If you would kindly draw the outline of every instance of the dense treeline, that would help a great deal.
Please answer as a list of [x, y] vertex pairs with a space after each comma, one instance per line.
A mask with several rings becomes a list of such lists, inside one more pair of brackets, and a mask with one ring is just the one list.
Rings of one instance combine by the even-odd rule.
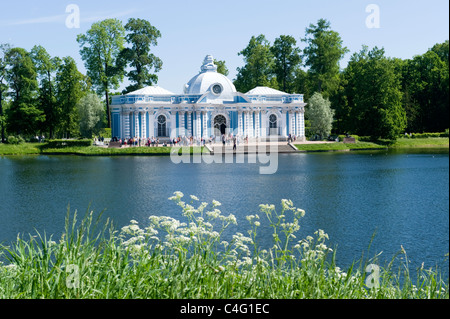
[[[0, 113], [1, 141], [5, 142], [8, 136], [22, 136], [32, 140], [35, 136], [43, 136], [53, 138], [91, 137], [95, 134], [99, 134], [104, 127], [110, 127], [109, 104], [109, 91], [118, 89], [126, 75], [132, 84], [123, 91], [126, 93], [156, 83], [158, 79], [152, 72], [158, 72], [162, 66], [162, 61], [150, 52], [150, 47], [157, 44], [157, 39], [161, 36], [159, 31], [146, 20], [130, 18], [125, 26], [118, 19], [107, 19], [93, 24], [86, 34], [81, 34], [76, 38], [80, 46], [80, 53], [87, 70], [87, 75], [80, 73], [74, 59], [70, 57], [52, 57], [42, 46], [36, 45], [29, 51], [6, 44], [0, 45]], [[104, 102], [98, 97], [102, 95], [106, 96]], [[23, 139], [11, 138], [15, 141]]]
[[[325, 100], [322, 106], [329, 102], [334, 118], [330, 118], [330, 110], [324, 107], [322, 113], [310, 112], [307, 106], [306, 115], [314, 128], [315, 123], [329, 117], [333, 126], [332, 131], [337, 134], [347, 133], [378, 138], [394, 139], [405, 132], [442, 132], [449, 128], [449, 41], [437, 44], [424, 53], [405, 60], [387, 57], [383, 48], [363, 46], [359, 52], [353, 53], [347, 66], [342, 70], [339, 63], [348, 51], [338, 33], [332, 30], [329, 21], [320, 18], [316, 25], [311, 24], [306, 30], [305, 37], [300, 40], [306, 44], [302, 51], [293, 36], [282, 35], [275, 40], [273, 45], [262, 35], [252, 37], [247, 47], [238, 54], [243, 56], [245, 65], [239, 69], [234, 83], [238, 91], [246, 92], [257, 86], [268, 86], [289, 93], [303, 93], [307, 102], [317, 93], [321, 94]], [[310, 134], [317, 134], [315, 130], [310, 130]]]
[[[310, 124], [309, 134], [324, 137], [332, 132], [336, 134], [350, 133], [375, 138], [393, 139], [406, 132], [441, 132], [449, 128], [449, 42], [438, 43], [424, 53], [405, 60], [387, 57], [383, 48], [363, 46], [360, 51], [352, 54], [347, 66], [342, 69], [339, 63], [349, 51], [344, 45], [339, 33], [333, 31], [328, 20], [320, 19], [316, 25], [312, 24], [306, 29], [304, 37], [299, 40], [306, 45], [302, 50], [298, 45], [296, 38], [290, 35], [281, 35], [271, 44], [263, 34], [251, 38], [247, 47], [237, 54], [244, 59], [244, 66], [238, 68], [234, 83], [238, 91], [245, 93], [258, 86], [268, 86], [289, 93], [303, 93], [315, 110], [307, 108], [306, 115]], [[162, 69], [162, 60], [151, 53], [151, 47], [156, 45], [162, 33], [146, 20], [130, 18], [125, 26], [118, 19], [109, 19], [94, 23], [86, 33], [76, 37], [80, 47], [80, 54], [86, 66], [87, 75], [80, 73], [72, 57], [52, 57], [42, 46], [36, 45], [30, 51], [5, 44], [0, 45], [0, 128], [2, 142], [10, 135], [25, 136], [43, 135], [54, 138], [89, 137], [100, 132], [102, 127], [110, 127], [109, 101], [126, 76], [131, 84], [121, 93], [127, 93], [158, 82], [157, 73]], [[228, 71], [224, 61], [215, 61], [219, 66], [219, 71], [227, 75]], [[104, 96], [103, 103], [98, 96]]]

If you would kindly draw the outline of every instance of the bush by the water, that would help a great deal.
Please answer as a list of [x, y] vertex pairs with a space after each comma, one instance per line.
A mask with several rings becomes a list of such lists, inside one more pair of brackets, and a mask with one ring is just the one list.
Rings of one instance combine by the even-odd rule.
[[[18, 237], [17, 241], [9, 246], [0, 246], [0, 282], [0, 298], [98, 298], [119, 299], [128, 298], [167, 299], [237, 299], [352, 298], [449, 298], [448, 278], [445, 283], [433, 269], [419, 269], [415, 282], [411, 279], [406, 253], [403, 249], [399, 254], [404, 262], [397, 271], [391, 264], [381, 269], [377, 277], [366, 272], [368, 264], [376, 263], [376, 259], [354, 264], [344, 271], [336, 265], [336, 252], [327, 246], [328, 235], [322, 229], [302, 239], [297, 238], [304, 211], [295, 207], [291, 201], [282, 199], [280, 212], [272, 205], [260, 205], [261, 218], [258, 214], [247, 216], [249, 228], [247, 233], [236, 232], [233, 236], [230, 228], [237, 224], [236, 216], [221, 214], [219, 202], [213, 200], [211, 205], [192, 195], [186, 203], [181, 192], [177, 192], [171, 198], [181, 209], [180, 219], [163, 216], [150, 216], [148, 225], [142, 228], [136, 220], [118, 231], [108, 222], [102, 222], [100, 217], [95, 219], [92, 212], [87, 214], [80, 224], [75, 213], [71, 220], [69, 212], [66, 219], [65, 232], [59, 240], [39, 235], [26, 239]], [[272, 229], [273, 244], [269, 247], [259, 247], [258, 236], [265, 216], [266, 229]]]
[[6, 144], [17, 145], [25, 143], [25, 141], [21, 136], [8, 136], [6, 142], [8, 143]]
[[44, 146], [44, 148], [59, 149], [63, 148], [78, 147], [87, 147], [91, 146], [94, 142], [90, 139], [86, 139], [72, 140], [58, 139], [60, 140], [49, 140]]

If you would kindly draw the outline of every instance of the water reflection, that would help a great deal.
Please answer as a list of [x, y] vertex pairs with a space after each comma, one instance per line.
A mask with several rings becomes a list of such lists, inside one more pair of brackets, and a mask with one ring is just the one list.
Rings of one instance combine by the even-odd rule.
[[[63, 229], [67, 205], [83, 214], [89, 208], [98, 211], [106, 209], [105, 216], [111, 218], [119, 228], [134, 219], [145, 225], [149, 216], [153, 214], [180, 217], [179, 207], [166, 199], [178, 190], [187, 195], [194, 194], [204, 201], [221, 201], [223, 214], [236, 214], [240, 226], [247, 230], [246, 215], [259, 213], [259, 204], [279, 204], [282, 198], [292, 199], [296, 206], [305, 210], [307, 214], [302, 221], [299, 236], [303, 238], [321, 228], [329, 234], [331, 246], [338, 245], [338, 261], [346, 264], [359, 257], [367, 250], [373, 233], [377, 232], [371, 251], [375, 254], [381, 250], [388, 260], [403, 246], [414, 263], [432, 267], [437, 263], [442, 265], [449, 246], [449, 152], [420, 152], [415, 149], [414, 153], [384, 152], [333, 153], [280, 155], [278, 171], [273, 175], [260, 175], [258, 164], [173, 164], [168, 157], [67, 157], [63, 156], [13, 157], [0, 158], [0, 192], [2, 198], [0, 208], [0, 241], [13, 241], [19, 233], [33, 233], [37, 230], [58, 236]], [[263, 244], [270, 245], [271, 233], [264, 223], [260, 232]]]

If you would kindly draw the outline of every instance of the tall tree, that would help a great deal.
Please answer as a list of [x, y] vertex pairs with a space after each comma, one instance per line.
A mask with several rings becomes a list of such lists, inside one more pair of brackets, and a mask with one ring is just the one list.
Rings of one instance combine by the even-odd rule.
[[271, 47], [271, 51], [274, 56], [275, 60], [274, 65], [274, 72], [276, 76], [279, 87], [281, 89], [285, 92], [292, 93], [294, 89], [294, 82], [296, 74], [297, 73], [301, 63], [301, 57], [300, 55], [301, 51], [297, 46], [296, 48], [297, 43], [294, 37], [287, 35], [282, 35], [275, 40], [273, 46]]
[[6, 60], [7, 53], [11, 48], [9, 44], [0, 44], [0, 132], [0, 142], [3, 143], [5, 142], [5, 120], [3, 104], [4, 103], [4, 99], [8, 90], [8, 86], [6, 81], [7, 71], [7, 58]]
[[149, 86], [157, 83], [158, 79], [156, 73], [160, 71], [162, 67], [162, 60], [151, 53], [151, 46], [156, 46], [158, 38], [162, 37], [160, 31], [155, 27], [151, 25], [148, 20], [131, 18], [125, 26], [125, 30], [127, 31], [126, 40], [131, 46], [130, 48], [124, 48], [120, 54], [119, 64], [124, 65], [129, 65], [132, 69], [126, 74], [132, 84], [125, 89], [123, 93], [126, 93], [140, 89], [145, 86]]
[[34, 135], [41, 130], [41, 124], [45, 121], [45, 116], [41, 110], [36, 105], [36, 98], [38, 86], [36, 70], [29, 53], [24, 48], [12, 48], [7, 52], [6, 59], [8, 64], [7, 73], [7, 78], [11, 92], [12, 101], [11, 106], [8, 110], [7, 115], [8, 120], [7, 127], [8, 132], [19, 134]]
[[234, 84], [237, 90], [244, 93], [258, 86], [269, 86], [274, 88], [278, 88], [277, 82], [273, 72], [274, 61], [274, 57], [270, 49], [271, 46], [269, 41], [262, 34], [256, 37], [253, 35], [247, 47], [237, 54], [243, 56], [245, 66], [241, 68], [237, 68], [238, 73]]
[[79, 118], [80, 132], [82, 136], [88, 138], [92, 138], [93, 134], [99, 134], [100, 131], [103, 125], [104, 112], [102, 102], [95, 93], [90, 93], [85, 96], [81, 98], [77, 104], [77, 109], [79, 114]]
[[449, 127], [449, 72], [448, 49], [448, 41], [441, 44], [437, 44], [425, 53], [414, 57], [410, 60], [405, 61], [403, 69], [403, 79], [404, 105], [407, 113], [408, 123], [408, 130], [414, 132], [441, 132]]
[[49, 138], [53, 138], [55, 130], [59, 123], [61, 113], [56, 103], [55, 92], [55, 88], [54, 90], [55, 83], [54, 79], [56, 71], [61, 60], [57, 57], [52, 58], [45, 48], [39, 45], [33, 47], [30, 53], [37, 71], [39, 82], [39, 98], [38, 96], [39, 103], [38, 107], [42, 110], [45, 115], [45, 120], [43, 130], [49, 133]]
[[401, 76], [396, 70], [396, 61], [385, 57], [384, 50], [376, 47], [369, 51], [366, 45], [360, 52], [353, 54], [344, 73], [346, 84], [345, 93], [347, 98], [348, 113], [352, 121], [348, 121], [350, 132], [359, 135], [370, 136], [375, 139], [380, 138], [396, 139], [406, 128], [406, 116], [402, 105]]
[[59, 65], [56, 76], [56, 101], [61, 109], [61, 119], [58, 128], [59, 136], [66, 138], [77, 136], [80, 134], [79, 125], [79, 115], [77, 107], [77, 104], [83, 96], [87, 94], [89, 87], [86, 83], [87, 77], [78, 71], [75, 60], [71, 57], [64, 57], [61, 64]]
[[96, 89], [98, 94], [104, 94], [106, 103], [106, 114], [108, 127], [111, 127], [109, 99], [109, 93], [111, 89], [117, 89], [123, 79], [124, 73], [124, 66], [117, 63], [117, 58], [124, 47], [125, 39], [125, 30], [120, 20], [116, 19], [108, 19], [94, 23], [89, 30], [84, 34], [77, 35], [77, 40], [81, 47], [80, 54], [85, 63], [87, 74], [91, 79], [93, 85]]
[[311, 133], [318, 135], [321, 139], [330, 135], [332, 129], [332, 125], [335, 111], [331, 109], [331, 104], [329, 100], [323, 98], [322, 94], [315, 92], [308, 101], [308, 118], [310, 122], [311, 128]]
[[315, 91], [321, 92], [326, 96], [330, 96], [335, 91], [337, 87], [340, 68], [339, 62], [344, 56], [348, 52], [347, 48], [343, 46], [343, 42], [338, 32], [331, 30], [330, 22], [324, 19], [320, 19], [316, 25], [311, 24], [306, 30], [306, 37], [301, 40], [307, 44], [303, 51], [303, 55], [305, 66], [309, 67], [309, 73], [315, 84]]

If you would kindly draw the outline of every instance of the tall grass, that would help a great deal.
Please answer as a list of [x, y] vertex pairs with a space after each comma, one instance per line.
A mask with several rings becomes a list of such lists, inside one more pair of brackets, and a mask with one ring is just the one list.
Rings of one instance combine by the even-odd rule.
[[[76, 211], [72, 216], [68, 210], [64, 233], [58, 241], [40, 234], [26, 238], [20, 237], [10, 246], [0, 246], [0, 298], [102, 298], [115, 299], [136, 298], [159, 299], [245, 299], [249, 298], [270, 299], [319, 298], [449, 298], [448, 281], [441, 280], [438, 270], [419, 269], [417, 279], [413, 282], [405, 252], [398, 252], [403, 258], [402, 266], [395, 270], [392, 262], [380, 270], [378, 285], [370, 285], [366, 266], [377, 261], [371, 260], [356, 262], [346, 270], [341, 270], [335, 263], [336, 252], [327, 246], [328, 235], [322, 229], [300, 240], [297, 237], [304, 211], [294, 207], [291, 201], [282, 199], [280, 212], [274, 205], [260, 205], [260, 215], [247, 216], [249, 227], [247, 234], [230, 232], [237, 223], [235, 216], [221, 214], [219, 202], [205, 203], [191, 195], [189, 203], [183, 201], [183, 194], [177, 191], [171, 199], [181, 208], [180, 220], [163, 216], [150, 216], [148, 226], [142, 227], [135, 221], [117, 231], [109, 222], [89, 211], [79, 222]], [[273, 246], [267, 249], [260, 248], [257, 241], [261, 218], [266, 218], [272, 230]]]

